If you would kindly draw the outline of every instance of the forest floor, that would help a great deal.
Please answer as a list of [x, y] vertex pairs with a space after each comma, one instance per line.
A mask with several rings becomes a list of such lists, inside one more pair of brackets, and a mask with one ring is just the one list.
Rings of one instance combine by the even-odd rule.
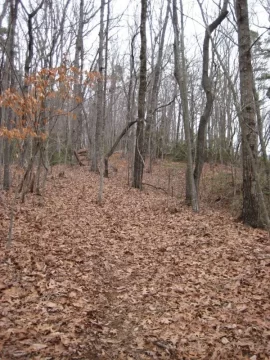
[[[218, 206], [218, 200], [210, 204], [203, 198], [201, 213], [195, 214], [183, 204], [184, 187], [184, 167], [167, 163], [156, 165], [152, 174], [146, 174], [144, 182], [154, 185], [162, 190], [147, 185], [142, 193], [127, 186], [127, 173], [125, 161], [114, 158], [119, 171], [109, 179], [105, 179], [103, 206], [96, 203], [99, 177], [89, 172], [87, 167], [55, 167], [48, 179], [43, 203], [39, 205], [40, 197], [28, 195], [25, 204], [16, 204], [16, 210], [12, 244], [10, 249], [5, 248], [9, 224], [8, 195], [2, 197], [0, 212], [0, 360], [23, 359], [137, 360], [152, 359], [177, 359], [181, 360], [198, 359], [246, 359], [255, 360], [270, 359], [270, 249], [269, 236], [267, 232], [246, 227], [240, 223], [226, 210]], [[207, 194], [207, 175], [211, 171], [206, 169], [203, 182], [203, 194]], [[170, 196], [172, 192], [180, 198]]]

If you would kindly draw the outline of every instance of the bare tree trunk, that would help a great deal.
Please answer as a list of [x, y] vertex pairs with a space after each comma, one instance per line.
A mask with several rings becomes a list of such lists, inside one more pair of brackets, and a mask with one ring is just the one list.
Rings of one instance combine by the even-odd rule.
[[195, 186], [193, 174], [193, 164], [191, 143], [190, 128], [190, 124], [188, 102], [187, 91], [186, 68], [185, 57], [184, 36], [183, 29], [184, 31], [183, 15], [183, 11], [182, 1], [180, 1], [181, 9], [181, 33], [180, 46], [179, 43], [179, 30], [177, 10], [176, 0], [173, 0], [173, 17], [174, 39], [174, 48], [175, 70], [175, 77], [179, 87], [182, 105], [185, 136], [187, 147], [187, 172], [186, 178], [187, 184], [186, 199], [187, 203], [192, 205], [193, 211], [197, 212], [199, 209], [198, 203], [198, 199]]
[[[205, 32], [205, 36], [203, 46], [203, 63], [202, 84], [204, 91], [206, 95], [206, 102], [205, 107], [200, 119], [199, 127], [197, 137], [196, 161], [195, 162], [194, 177], [197, 194], [199, 194], [199, 184], [204, 162], [205, 143], [206, 133], [206, 128], [209, 121], [212, 110], [214, 99], [214, 95], [212, 91], [212, 81], [209, 75], [209, 45], [211, 33], [219, 26], [226, 17], [228, 13], [227, 8], [228, 0], [224, 0], [223, 7], [218, 17], [206, 28]], [[199, 4], [202, 12], [202, 7], [200, 1]]]
[[76, 78], [76, 82], [74, 86], [75, 99], [74, 108], [75, 108], [74, 112], [76, 116], [76, 123], [75, 127], [73, 131], [73, 146], [76, 150], [81, 148], [82, 136], [82, 103], [83, 99], [82, 86], [82, 76], [81, 72], [83, 69], [83, 52], [84, 54], [83, 45], [83, 38], [84, 16], [84, 0], [80, 0], [79, 14], [78, 29], [76, 39], [75, 51], [74, 66], [78, 69], [78, 73], [75, 74]]
[[105, 0], [101, 0], [100, 13], [100, 25], [99, 38], [98, 61], [99, 75], [97, 87], [97, 108], [96, 127], [94, 143], [94, 151], [92, 159], [91, 170], [95, 172], [99, 172], [98, 167], [100, 163], [102, 154], [102, 144], [103, 142], [102, 135], [104, 131], [104, 112], [103, 103], [104, 97], [103, 78], [104, 56], [103, 54], [104, 50], [104, 16]]
[[181, 119], [181, 102], [179, 102], [179, 106], [177, 119], [176, 134], [176, 145], [178, 144], [179, 140], [180, 127]]
[[[257, 173], [257, 165], [255, 160], [253, 156], [253, 151], [249, 143], [246, 141], [242, 142], [242, 146], [245, 146], [245, 150], [249, 157], [250, 163], [255, 180], [258, 191], [258, 196], [261, 212], [263, 220], [259, 226], [266, 227], [270, 232], [270, 221], [267, 208], [259, 181], [259, 177]], [[211, 39], [213, 48], [224, 73], [228, 81], [229, 86], [231, 91], [235, 107], [236, 107], [237, 114], [239, 121], [241, 129], [245, 128], [245, 119], [243, 115], [242, 109], [239, 103], [237, 93], [235, 89], [235, 85], [231, 78], [225, 65], [220, 55], [212, 38]], [[243, 220], [245, 222], [244, 217]], [[205, 23], [205, 17], [204, 21]], [[243, 203], [244, 205], [244, 200]], [[252, 225], [255, 226], [257, 225]]]
[[[37, 15], [38, 11], [42, 8], [44, 1], [45, 0], [42, 0], [40, 4], [35, 10], [30, 13], [29, 14], [23, 5], [23, 7], [26, 13], [28, 18], [27, 22], [28, 30], [28, 42], [26, 58], [24, 67], [25, 79], [29, 76], [30, 72], [31, 64], [33, 57], [34, 53], [34, 45], [33, 28], [32, 19]], [[28, 93], [28, 84], [26, 80], [24, 83], [23, 89], [24, 93]]]
[[[237, 19], [239, 54], [240, 86], [241, 100], [241, 112], [243, 120], [241, 124], [242, 136], [243, 179], [243, 199], [242, 218], [245, 223], [256, 227], [262, 225], [262, 220], [260, 212], [260, 207], [258, 195], [258, 189], [256, 180], [257, 162], [257, 129], [255, 105], [253, 95], [253, 72], [251, 58], [251, 45], [248, 12], [248, 7], [247, 0], [236, 0], [235, 7]], [[251, 151], [248, 150], [249, 147]]]
[[140, 62], [140, 79], [138, 99], [138, 117], [136, 133], [135, 155], [134, 164], [133, 182], [132, 185], [135, 188], [142, 189], [142, 184], [144, 164], [143, 152], [144, 150], [144, 131], [145, 109], [145, 102], [147, 86], [146, 76], [147, 72], [147, 65], [146, 52], [147, 48], [146, 33], [147, 6], [147, 0], [141, 0], [141, 18], [140, 33], [141, 39]]
[[[126, 124], [128, 125], [129, 123], [134, 121], [135, 115], [135, 99], [136, 77], [135, 69], [134, 48], [134, 44], [136, 37], [138, 34], [138, 32], [135, 32], [135, 33], [132, 37], [130, 45], [130, 55], [129, 64], [130, 62], [129, 79], [127, 97], [127, 105]], [[126, 150], [133, 153], [134, 149], [134, 147], [129, 145], [131, 141], [127, 140]], [[134, 137], [134, 130], [131, 136], [133, 139]]]
[[[42, 0], [40, 4], [35, 10], [30, 13], [28, 13], [25, 7], [21, 1], [21, 3], [26, 14], [27, 14], [28, 20], [27, 18], [28, 34], [28, 42], [27, 47], [26, 58], [24, 66], [24, 76], [23, 93], [26, 95], [28, 92], [29, 85], [28, 84], [28, 78], [30, 74], [31, 65], [34, 54], [34, 46], [33, 25], [33, 18], [37, 15], [38, 11], [42, 8], [44, 1], [45, 0]], [[22, 166], [24, 166], [27, 149], [29, 145], [30, 140], [28, 136], [24, 141], [23, 144], [23, 148], [21, 154], [20, 162]], [[27, 119], [24, 119], [26, 124]]]
[[[12, 92], [15, 85], [15, 70], [14, 66], [15, 62], [15, 33], [17, 18], [19, 0], [10, 0], [10, 9], [8, 34], [7, 51], [7, 69], [9, 77], [9, 85]], [[10, 164], [11, 146], [10, 142], [7, 137], [4, 141], [4, 169], [3, 188], [7, 191], [10, 187]], [[6, 124], [7, 129], [10, 130], [12, 125], [11, 123], [12, 111], [6, 108], [6, 113], [7, 117]]]
[[145, 136], [144, 153], [146, 156], [148, 147], [149, 147], [149, 153], [150, 159], [149, 168], [151, 168], [151, 128], [153, 124], [156, 108], [157, 108], [158, 96], [160, 85], [160, 79], [162, 63], [163, 51], [165, 39], [166, 30], [168, 22], [169, 16], [170, 6], [170, 2], [168, 0], [166, 13], [163, 26], [161, 31], [160, 42], [158, 50], [157, 60], [153, 72], [153, 79], [151, 93], [149, 101], [149, 105], [148, 112], [146, 120]]
[[107, 90], [107, 83], [108, 61], [108, 48], [109, 36], [110, 14], [110, 0], [108, 0], [107, 5], [107, 21], [105, 35], [106, 35], [105, 46], [105, 59], [104, 78], [103, 99], [103, 115], [102, 113], [103, 120], [103, 124], [101, 138], [101, 147], [100, 168], [100, 182], [98, 198], [98, 203], [101, 204], [102, 202], [103, 197], [104, 179], [104, 164], [105, 166], [104, 157], [104, 150], [105, 130], [105, 126], [106, 108], [107, 100], [106, 96]]

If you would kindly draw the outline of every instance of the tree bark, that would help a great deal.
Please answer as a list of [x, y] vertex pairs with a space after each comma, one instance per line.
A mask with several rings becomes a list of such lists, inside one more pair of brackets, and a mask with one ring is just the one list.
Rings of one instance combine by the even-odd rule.
[[[15, 62], [15, 32], [17, 20], [17, 16], [19, 0], [10, 0], [10, 6], [9, 25], [8, 30], [9, 30], [7, 46], [6, 50], [7, 52], [7, 69], [9, 77], [8, 81], [11, 91], [14, 90], [15, 82], [15, 70], [14, 66]], [[3, 186], [4, 190], [8, 190], [10, 187], [10, 164], [11, 146], [10, 142], [7, 137], [4, 141], [4, 169]], [[11, 121], [12, 115], [13, 117], [11, 109], [6, 109], [6, 113], [7, 117], [6, 124], [7, 129], [10, 130], [12, 126]]]
[[186, 70], [185, 55], [184, 32], [183, 34], [184, 27], [183, 20], [182, 1], [180, 1], [181, 9], [181, 34], [180, 45], [179, 42], [179, 30], [177, 10], [176, 0], [173, 0], [173, 17], [174, 39], [174, 48], [175, 70], [175, 77], [179, 87], [182, 106], [183, 112], [183, 117], [185, 134], [185, 138], [187, 146], [187, 161], [186, 184], [186, 200], [187, 204], [192, 205], [193, 211], [197, 212], [199, 209], [198, 203], [198, 199], [195, 186], [193, 172], [193, 164], [191, 143], [190, 128], [190, 121], [188, 104]]
[[104, 77], [103, 98], [103, 111], [102, 116], [103, 120], [103, 124], [101, 136], [101, 147], [100, 168], [100, 182], [99, 187], [98, 202], [101, 206], [103, 197], [104, 179], [104, 174], [105, 170], [104, 163], [104, 150], [105, 130], [105, 126], [106, 110], [107, 100], [106, 96], [107, 90], [107, 86], [108, 64], [108, 50], [109, 36], [110, 14], [110, 0], [108, 0], [107, 5], [107, 17], [106, 21], [105, 40], [105, 58]]
[[243, 179], [243, 197], [242, 218], [243, 222], [252, 226], [255, 227], [261, 226], [262, 222], [258, 193], [258, 189], [256, 181], [257, 161], [258, 156], [257, 151], [258, 142], [257, 135], [257, 130], [255, 104], [253, 94], [253, 72], [251, 58], [251, 44], [247, 0], [236, 0], [235, 5], [238, 33], [239, 59], [240, 85], [241, 101], [241, 110], [242, 120], [241, 124], [242, 138]]
[[96, 123], [96, 127], [94, 143], [94, 149], [92, 158], [91, 171], [99, 172], [98, 167], [100, 163], [102, 155], [102, 148], [103, 140], [102, 138], [104, 130], [104, 115], [103, 102], [104, 96], [103, 77], [104, 55], [103, 56], [104, 50], [104, 16], [105, 0], [101, 0], [100, 15], [100, 22], [99, 41], [98, 58], [98, 62], [99, 76], [97, 82], [97, 108]]
[[78, 32], [77, 30], [75, 49], [74, 66], [78, 69], [78, 73], [75, 73], [76, 82], [74, 86], [74, 93], [75, 97], [74, 106], [75, 110], [74, 111], [76, 118], [75, 128], [73, 130], [73, 148], [80, 149], [82, 145], [82, 104], [83, 100], [82, 81], [83, 59], [84, 52], [83, 48], [83, 39], [84, 17], [84, 0], [80, 0], [79, 11]]
[[147, 48], [146, 31], [147, 5], [147, 0], [141, 0], [141, 16], [140, 35], [141, 39], [140, 62], [140, 79], [138, 99], [138, 117], [136, 133], [135, 155], [134, 164], [133, 182], [132, 185], [135, 188], [142, 189], [142, 184], [144, 165], [144, 159], [143, 155], [144, 147], [144, 131], [145, 109], [145, 102], [147, 86], [146, 74], [147, 72], [147, 65], [146, 52]]
[[[257, 167], [256, 160], [253, 156], [251, 147], [249, 143], [247, 142], [241, 144], [245, 147], [246, 153], [249, 155], [250, 163], [258, 191], [258, 197], [261, 210], [262, 218], [261, 222], [258, 226], [265, 227], [270, 231], [270, 221], [267, 207], [264, 198], [262, 190], [259, 179], [259, 175], [257, 173]], [[243, 114], [242, 109], [239, 103], [237, 93], [235, 89], [235, 82], [233, 82], [227, 69], [214, 43], [212, 38], [211, 38], [213, 49], [216, 55], [228, 82], [231, 92], [234, 103], [239, 121], [241, 129], [245, 126], [245, 120]], [[205, 18], [204, 21], [205, 23]]]
[[[42, 0], [39, 6], [34, 10], [30, 13], [29, 14], [22, 2], [21, 3], [26, 14], [27, 14], [28, 20], [27, 18], [28, 36], [28, 41], [26, 54], [26, 58], [24, 66], [24, 77], [23, 92], [25, 96], [26, 94], [27, 96], [29, 87], [28, 82], [28, 78], [30, 74], [31, 65], [34, 54], [34, 47], [33, 24], [33, 19], [37, 14], [38, 12], [42, 7], [44, 3], [44, 0]], [[24, 141], [23, 143], [20, 161], [21, 166], [24, 166], [27, 150], [29, 146], [29, 142], [31, 141], [28, 136]], [[25, 123], [26, 125], [28, 120], [24, 117], [23, 119]]]
[[153, 79], [149, 102], [149, 106], [146, 120], [144, 152], [144, 157], [147, 153], [148, 145], [149, 147], [149, 154], [150, 158], [149, 163], [149, 168], [151, 168], [151, 128], [154, 121], [156, 109], [157, 107], [158, 97], [160, 86], [160, 81], [162, 62], [164, 45], [167, 26], [169, 17], [170, 6], [170, 2], [168, 0], [166, 13], [163, 26], [161, 30], [160, 42], [158, 50], [157, 60], [153, 70]]

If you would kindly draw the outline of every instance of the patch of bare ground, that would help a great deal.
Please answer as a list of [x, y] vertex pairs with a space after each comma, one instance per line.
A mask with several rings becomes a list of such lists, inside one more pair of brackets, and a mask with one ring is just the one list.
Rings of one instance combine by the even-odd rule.
[[204, 205], [200, 214], [195, 214], [176, 199], [169, 196], [172, 192], [182, 195], [184, 191], [184, 170], [181, 166], [177, 169], [159, 164], [155, 166], [153, 174], [146, 174], [144, 182], [163, 188], [166, 192], [147, 185], [142, 193], [128, 187], [126, 167], [118, 160], [118, 171], [105, 181], [104, 203], [99, 207], [96, 202], [99, 178], [85, 167], [63, 168], [64, 176], [58, 177], [59, 169], [54, 169], [54, 175], [49, 177], [43, 205], [37, 207], [38, 199], [29, 195], [25, 204], [17, 205], [15, 218], [14, 239], [10, 250], [5, 250], [5, 240], [9, 223], [9, 214], [3, 203], [0, 207], [1, 256], [0, 261], [0, 358], [4, 360], [19, 359], [90, 359], [118, 360], [169, 359], [240, 359], [263, 360], [270, 359], [270, 296], [269, 291], [270, 249], [269, 238], [266, 232], [245, 227], [224, 212], [217, 211]]

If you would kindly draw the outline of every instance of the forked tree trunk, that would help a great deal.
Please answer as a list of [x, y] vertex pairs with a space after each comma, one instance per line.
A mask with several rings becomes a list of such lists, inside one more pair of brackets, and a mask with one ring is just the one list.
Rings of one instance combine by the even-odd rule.
[[[28, 82], [28, 78], [30, 74], [30, 72], [32, 61], [34, 54], [34, 46], [33, 23], [33, 19], [37, 14], [42, 7], [44, 3], [45, 0], [42, 0], [37, 8], [30, 13], [29, 14], [27, 10], [25, 7], [21, 1], [21, 3], [25, 12], [27, 15], [28, 38], [26, 57], [24, 67], [24, 77], [23, 92], [26, 96], [28, 93], [29, 87]], [[25, 165], [25, 159], [29, 145], [30, 141], [31, 141], [29, 137], [28, 137], [24, 140], [21, 153], [20, 163], [22, 167], [23, 166]], [[25, 124], [27, 124], [27, 119], [24, 114], [23, 120], [25, 121]]]
[[222, 22], [226, 17], [228, 13], [227, 9], [228, 1], [229, 0], [225, 0], [221, 11], [219, 15], [215, 21], [214, 21], [206, 28], [203, 46], [203, 65], [202, 82], [202, 86], [206, 95], [206, 102], [203, 113], [201, 116], [199, 126], [197, 137], [196, 162], [195, 160], [194, 178], [197, 194], [199, 194], [199, 184], [204, 162], [205, 142], [207, 125], [209, 121], [211, 115], [214, 99], [214, 95], [212, 89], [212, 80], [209, 75], [209, 46], [211, 34]]

